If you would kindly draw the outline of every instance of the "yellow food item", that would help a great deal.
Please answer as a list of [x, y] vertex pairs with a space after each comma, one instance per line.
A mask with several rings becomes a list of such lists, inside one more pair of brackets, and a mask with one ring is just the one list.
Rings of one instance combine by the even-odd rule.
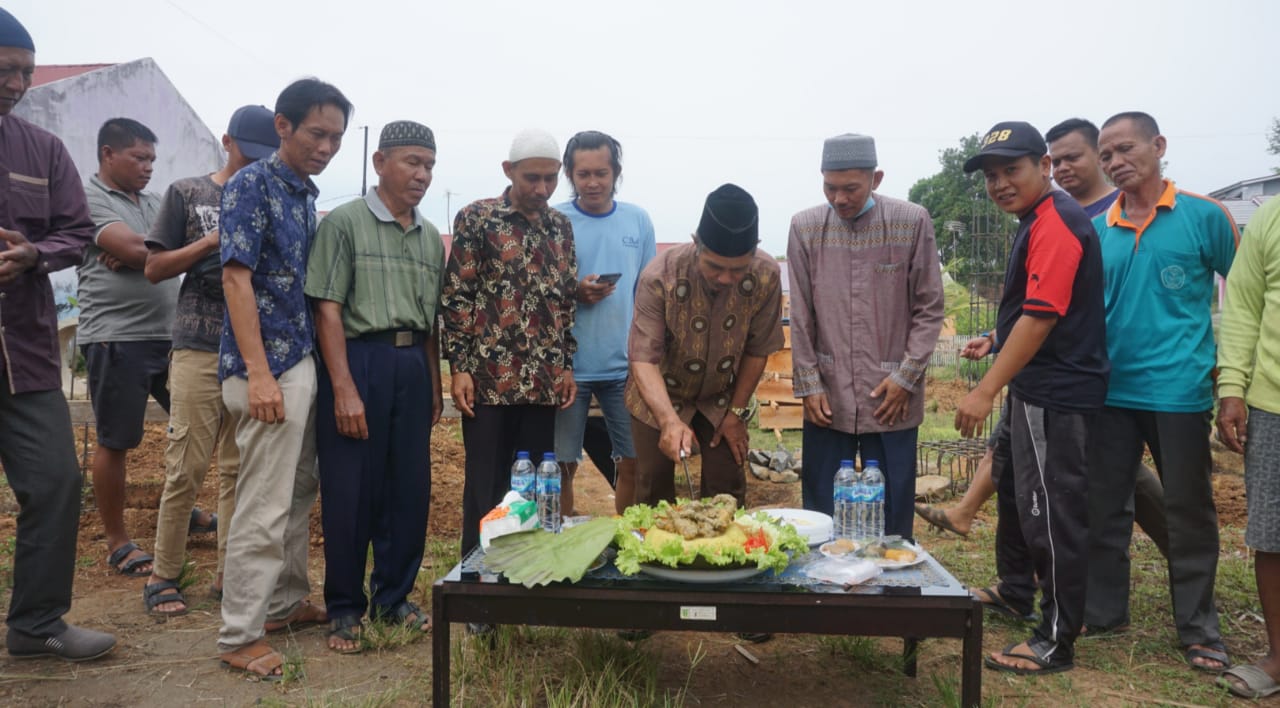
[[904, 549], [889, 549], [885, 551], [884, 557], [888, 560], [899, 562], [909, 562], [916, 559], [916, 553], [910, 550]]
[[721, 547], [728, 548], [741, 548], [746, 542], [748, 537], [744, 530], [737, 523], [731, 523], [722, 534], [708, 538], [685, 539], [680, 534], [674, 533], [658, 528], [651, 528], [646, 532], [644, 543], [656, 549], [660, 548], [669, 543], [680, 543], [687, 549], [701, 550], [705, 548], [712, 549]]

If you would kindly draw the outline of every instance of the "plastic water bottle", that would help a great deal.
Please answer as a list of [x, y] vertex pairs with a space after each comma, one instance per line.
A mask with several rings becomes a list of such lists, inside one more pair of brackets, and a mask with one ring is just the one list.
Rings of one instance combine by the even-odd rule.
[[852, 540], [856, 538], [856, 522], [857, 506], [856, 489], [858, 481], [852, 460], [842, 460], [834, 478], [833, 507], [834, 531], [836, 538]]
[[884, 502], [885, 496], [884, 477], [878, 465], [878, 460], [870, 459], [865, 461], [862, 473], [863, 501], [863, 531], [864, 537], [872, 540], [882, 538], [884, 534]]
[[519, 451], [511, 469], [511, 490], [517, 492], [526, 500], [535, 501], [535, 468], [527, 451]]
[[556, 461], [554, 452], [544, 453], [542, 461], [537, 468], [536, 493], [539, 525], [545, 530], [555, 533], [560, 531], [562, 520], [560, 511], [561, 473], [559, 465]]

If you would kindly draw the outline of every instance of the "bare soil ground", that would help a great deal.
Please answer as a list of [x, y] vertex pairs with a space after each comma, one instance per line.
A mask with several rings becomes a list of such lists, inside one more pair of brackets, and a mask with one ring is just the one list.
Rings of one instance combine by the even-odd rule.
[[[326, 650], [324, 628], [312, 627], [272, 640], [306, 672], [304, 678], [279, 684], [259, 683], [223, 669], [217, 661], [215, 643], [220, 620], [219, 605], [208, 590], [216, 565], [213, 535], [191, 537], [189, 548], [197, 580], [186, 592], [193, 611], [185, 617], [157, 621], [143, 613], [142, 580], [118, 576], [105, 564], [106, 550], [90, 488], [86, 485], [71, 622], [116, 633], [120, 643], [107, 659], [81, 666], [51, 660], [16, 661], [0, 653], [0, 705], [169, 706], [187, 704], [375, 704], [416, 705], [429, 702], [431, 666], [429, 640], [425, 637], [404, 645], [354, 656], [337, 656]], [[700, 645], [705, 653], [688, 688], [690, 705], [841, 705], [875, 703], [933, 703], [930, 673], [957, 675], [961, 647], [958, 641], [934, 641], [923, 644], [919, 679], [912, 681], [887, 671], [874, 679], [880, 689], [869, 695], [862, 679], [846, 668], [830, 671], [831, 653], [809, 636], [780, 636], [770, 643], [750, 647], [762, 662], [751, 666], [734, 650], [731, 636], [671, 632], [659, 634], [644, 645], [664, 658], [658, 685], [678, 689], [690, 681], [690, 654]], [[432, 435], [433, 487], [428, 540], [455, 542], [459, 535], [463, 453], [456, 421], [445, 421]], [[143, 445], [129, 455], [129, 492], [125, 521], [136, 542], [150, 551], [163, 479], [164, 426], [150, 425]], [[1237, 461], [1227, 474], [1215, 475], [1215, 494], [1223, 525], [1244, 525], [1244, 495]], [[578, 510], [587, 514], [612, 514], [612, 491], [588, 461], [578, 475]], [[799, 485], [761, 482], [748, 475], [751, 505], [800, 506]], [[312, 517], [311, 579], [315, 601], [322, 600], [323, 556], [318, 503]], [[0, 550], [11, 545], [16, 505], [6, 486], [0, 496]], [[1084, 692], [1089, 704], [1118, 702], [1107, 690], [1090, 691], [1090, 671], [1075, 671], [1068, 693]], [[998, 703], [1009, 697], [1005, 683], [987, 671], [984, 695]], [[208, 475], [198, 502], [204, 508], [216, 508], [216, 474]], [[922, 522], [916, 526], [926, 547], [943, 547], [962, 542], [923, 530]], [[430, 578], [449, 569], [426, 567], [417, 592], [421, 604], [428, 605]], [[1009, 627], [988, 623], [988, 647], [1007, 641]], [[890, 659], [902, 649], [899, 642], [880, 639], [869, 646]], [[936, 389], [951, 408], [962, 391], [945, 385]], [[994, 526], [994, 507], [988, 504], [978, 522]], [[404, 687], [387, 700], [388, 686]], [[987, 548], [969, 547], [971, 553], [989, 553]], [[454, 695], [459, 705], [476, 704]], [[1101, 674], [1096, 683], [1105, 687], [1107, 677]], [[893, 691], [899, 681], [905, 693]]]

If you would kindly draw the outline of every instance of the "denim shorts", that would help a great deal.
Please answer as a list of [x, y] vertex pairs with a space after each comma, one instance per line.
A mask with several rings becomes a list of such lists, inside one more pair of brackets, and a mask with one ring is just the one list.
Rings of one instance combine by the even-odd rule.
[[631, 434], [630, 414], [625, 404], [626, 379], [603, 381], [578, 381], [577, 397], [569, 408], [557, 411], [555, 426], [555, 451], [558, 462], [579, 462], [582, 456], [584, 432], [593, 394], [598, 403], [605, 419], [613, 449], [611, 457], [615, 461], [636, 456]]

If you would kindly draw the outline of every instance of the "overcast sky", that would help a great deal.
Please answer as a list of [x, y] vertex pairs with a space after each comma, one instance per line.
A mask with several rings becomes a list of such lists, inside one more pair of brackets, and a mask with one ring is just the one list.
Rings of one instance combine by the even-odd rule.
[[[422, 212], [445, 231], [460, 205], [499, 193], [506, 183], [500, 168], [513, 135], [524, 127], [545, 127], [563, 143], [577, 130], [598, 129], [615, 135], [624, 145], [624, 179], [619, 196], [649, 210], [661, 241], [684, 241], [696, 226], [706, 194], [726, 181], [751, 191], [761, 208], [761, 235], [770, 253], [782, 254], [791, 214], [822, 201], [819, 162], [823, 138], [847, 131], [875, 136], [887, 195], [905, 198], [913, 182], [936, 172], [938, 151], [1001, 120], [1029, 120], [1043, 131], [1071, 115], [1099, 122], [1124, 109], [1154, 114], [1169, 141], [1168, 172], [1183, 188], [1203, 192], [1268, 173], [1280, 158], [1266, 153], [1266, 129], [1280, 110], [1274, 44], [1280, 33], [1280, 3], [1263, 0], [1132, 2], [772, 2], [703, 0], [488, 2], [196, 0], [3, 0], [34, 36], [39, 64], [109, 63], [151, 56], [219, 137], [233, 109], [248, 102], [273, 106], [279, 91], [293, 79], [312, 75], [336, 84], [357, 107], [341, 152], [319, 178], [321, 208], [330, 208], [360, 193], [363, 125], [369, 125], [372, 151], [382, 124], [394, 119], [415, 119], [434, 128], [439, 160]], [[564, 179], [555, 201], [569, 198]]]

